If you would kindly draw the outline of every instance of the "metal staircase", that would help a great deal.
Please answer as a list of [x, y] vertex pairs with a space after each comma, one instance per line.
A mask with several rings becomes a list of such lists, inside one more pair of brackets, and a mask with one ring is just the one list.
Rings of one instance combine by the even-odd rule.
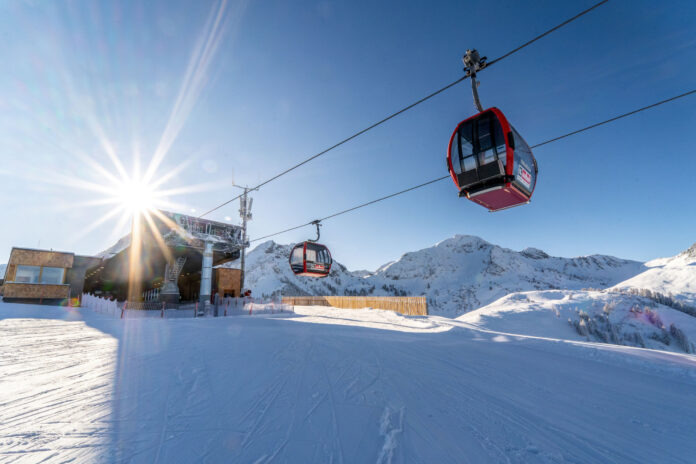
[[168, 262], [165, 269], [164, 281], [160, 295], [160, 299], [163, 301], [167, 301], [173, 303], [179, 303], [179, 296], [178, 279], [187, 259], [186, 257], [179, 257], [172, 261]]
[[166, 269], [165, 278], [166, 282], [172, 282], [176, 284], [179, 276], [182, 270], [187, 259], [186, 257], [177, 257], [174, 263], [169, 263]]

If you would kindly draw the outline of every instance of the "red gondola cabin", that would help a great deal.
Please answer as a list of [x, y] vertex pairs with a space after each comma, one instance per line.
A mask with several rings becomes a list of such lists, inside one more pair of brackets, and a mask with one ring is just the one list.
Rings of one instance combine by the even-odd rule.
[[492, 212], [528, 203], [534, 191], [538, 171], [536, 161], [529, 146], [514, 128], [499, 109], [492, 107], [459, 123], [450, 140], [447, 155], [448, 170], [461, 195], [487, 208]]
[[327, 247], [323, 245], [310, 241], [305, 241], [296, 245], [291, 252], [289, 260], [292, 271], [297, 275], [301, 276], [318, 277], [325, 277], [329, 275], [332, 263], [332, 257]]

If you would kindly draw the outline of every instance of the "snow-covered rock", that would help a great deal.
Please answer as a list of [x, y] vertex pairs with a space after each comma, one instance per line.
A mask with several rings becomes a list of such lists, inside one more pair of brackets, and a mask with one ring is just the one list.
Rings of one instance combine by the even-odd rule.
[[331, 294], [346, 295], [411, 296], [424, 295], [428, 297], [429, 311], [434, 314], [459, 315], [490, 303], [510, 293], [521, 291], [555, 289], [606, 288], [646, 270], [642, 263], [601, 255], [573, 258], [552, 257], [541, 250], [530, 248], [518, 252], [492, 244], [478, 237], [463, 235], [457, 235], [428, 248], [404, 254], [399, 260], [385, 264], [372, 273], [363, 271], [351, 272], [335, 260], [330, 277], [323, 279], [297, 277], [289, 269], [288, 258], [292, 245], [279, 245], [271, 241], [263, 243], [248, 254], [246, 284], [257, 295], [280, 293], [287, 295], [310, 295]]
[[665, 295], [689, 305], [696, 306], [696, 243], [687, 250], [673, 257], [656, 259], [645, 263], [646, 271], [616, 285], [616, 289], [632, 289], [641, 290], [645, 289]]

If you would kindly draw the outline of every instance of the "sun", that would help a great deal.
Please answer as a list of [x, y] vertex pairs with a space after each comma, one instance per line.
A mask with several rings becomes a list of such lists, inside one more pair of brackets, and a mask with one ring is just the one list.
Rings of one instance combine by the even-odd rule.
[[119, 205], [123, 208], [126, 213], [135, 214], [147, 212], [153, 210], [157, 205], [157, 193], [156, 189], [149, 185], [141, 179], [137, 178], [133, 178], [125, 181], [116, 187], [115, 191], [115, 195]]

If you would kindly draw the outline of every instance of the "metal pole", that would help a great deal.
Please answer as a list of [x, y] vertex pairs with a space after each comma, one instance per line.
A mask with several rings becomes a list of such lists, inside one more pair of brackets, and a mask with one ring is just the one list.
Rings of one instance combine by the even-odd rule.
[[247, 238], [247, 223], [248, 189], [246, 186], [240, 204], [240, 214], [242, 221], [242, 243], [240, 261], [241, 268], [240, 279], [240, 292], [243, 293], [244, 291], [245, 269], [245, 253]]
[[247, 226], [247, 222], [252, 219], [251, 210], [252, 205], [248, 194], [249, 192], [255, 190], [248, 187], [243, 187], [236, 185], [232, 185], [243, 190], [240, 200], [240, 206], [239, 211], [242, 222], [242, 231], [240, 252], [241, 250], [240, 259], [240, 292], [243, 293], [245, 280], [245, 250], [248, 245]]
[[213, 242], [206, 241], [204, 246], [205, 246], [203, 253], [199, 300], [205, 311], [209, 307], [210, 303], [212, 284], [213, 247]]

